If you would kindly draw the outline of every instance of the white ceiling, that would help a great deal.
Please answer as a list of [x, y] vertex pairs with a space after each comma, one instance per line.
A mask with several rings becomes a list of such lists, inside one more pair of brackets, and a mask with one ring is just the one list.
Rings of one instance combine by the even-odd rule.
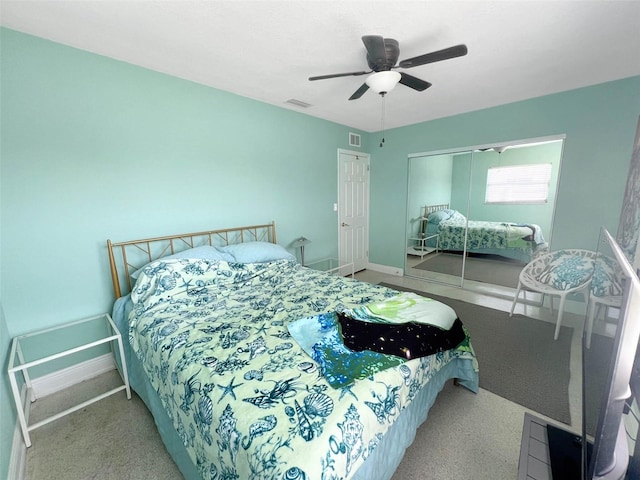
[[[469, 55], [409, 69], [405, 72], [431, 82], [434, 86], [420, 93], [400, 85], [386, 96], [385, 128], [392, 128], [640, 74], [640, 1], [315, 1], [311, 0], [271, 1], [95, 1], [0, 1], [0, 25], [282, 107], [368, 131], [381, 130], [381, 98], [369, 90], [360, 100], [348, 101], [349, 96], [363, 83], [366, 76], [339, 78], [310, 82], [308, 76], [368, 70], [361, 35], [380, 35], [400, 41], [400, 60], [463, 43], [468, 46]], [[305, 109], [284, 103], [292, 98], [312, 105]]]

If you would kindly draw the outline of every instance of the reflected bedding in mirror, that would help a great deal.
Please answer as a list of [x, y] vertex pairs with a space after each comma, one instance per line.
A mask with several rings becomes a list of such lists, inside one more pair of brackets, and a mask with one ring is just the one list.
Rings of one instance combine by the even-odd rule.
[[467, 253], [498, 255], [528, 263], [533, 256], [548, 248], [541, 229], [538, 225], [532, 223], [494, 222], [469, 220], [462, 214], [456, 210], [446, 209], [439, 211], [433, 211], [433, 206], [424, 206], [425, 212], [432, 212], [424, 216], [428, 219], [423, 225], [425, 229], [424, 234], [432, 237], [427, 241], [427, 246], [435, 246], [437, 241], [440, 251], [464, 252], [465, 236], [467, 241]]

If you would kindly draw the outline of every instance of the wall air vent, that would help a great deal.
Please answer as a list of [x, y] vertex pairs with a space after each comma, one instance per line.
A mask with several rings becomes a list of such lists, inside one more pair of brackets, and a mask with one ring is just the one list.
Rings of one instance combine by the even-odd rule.
[[295, 99], [290, 99], [285, 102], [286, 103], [302, 108], [307, 108], [311, 106], [311, 104]]
[[360, 147], [361, 145], [361, 136], [358, 134], [350, 132], [349, 135], [349, 146]]

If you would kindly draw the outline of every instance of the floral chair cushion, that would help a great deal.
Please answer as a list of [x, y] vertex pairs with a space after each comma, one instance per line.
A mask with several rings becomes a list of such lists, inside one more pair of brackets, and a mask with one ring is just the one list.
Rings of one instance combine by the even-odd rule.
[[591, 293], [597, 297], [614, 296], [619, 296], [623, 295], [622, 272], [616, 260], [608, 256], [600, 255], [597, 259], [595, 263], [593, 276], [591, 286]]
[[537, 276], [537, 280], [558, 290], [568, 290], [579, 287], [587, 282], [593, 274], [594, 266], [593, 258], [589, 255], [582, 255], [575, 252], [561, 250], [550, 254], [545, 266]]

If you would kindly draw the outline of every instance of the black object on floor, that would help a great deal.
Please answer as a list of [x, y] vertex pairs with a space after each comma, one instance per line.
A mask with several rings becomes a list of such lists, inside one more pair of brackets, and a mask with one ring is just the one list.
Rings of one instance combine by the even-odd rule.
[[572, 480], [581, 480], [582, 444], [582, 437], [575, 434], [549, 424], [547, 430], [550, 461], [550, 465], [553, 479]]

